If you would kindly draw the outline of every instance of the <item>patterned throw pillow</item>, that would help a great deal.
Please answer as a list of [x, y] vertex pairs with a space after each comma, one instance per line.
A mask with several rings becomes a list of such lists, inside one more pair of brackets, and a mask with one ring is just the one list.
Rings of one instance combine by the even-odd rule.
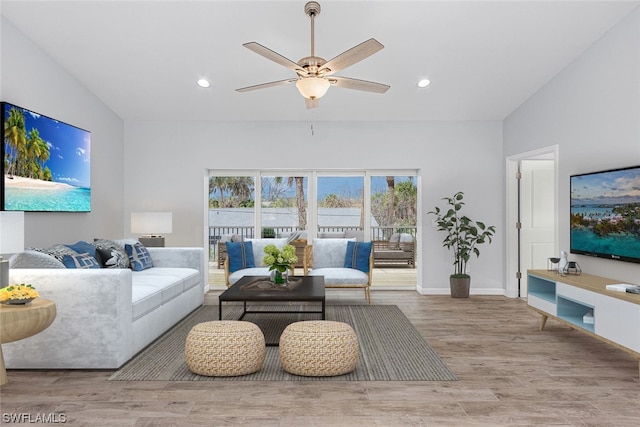
[[77, 255], [77, 252], [64, 245], [59, 244], [48, 248], [28, 248], [28, 249], [46, 254], [51, 256], [62, 262], [64, 255]]
[[66, 268], [89, 269], [100, 268], [100, 265], [96, 259], [90, 255], [86, 253], [71, 255], [64, 255], [62, 261]]
[[42, 252], [31, 250], [26, 250], [15, 255], [10, 258], [10, 269], [33, 268], [65, 268], [64, 264], [53, 256]]
[[92, 256], [93, 257], [95, 257], [96, 246], [88, 242], [83, 241], [79, 241], [74, 244], [66, 244], [64, 245], [78, 253], [86, 253]]
[[229, 270], [230, 273], [246, 268], [254, 268], [255, 266], [253, 251], [252, 242], [226, 242], [228, 256]]
[[132, 244], [125, 244], [125, 250], [129, 258], [132, 270], [137, 271], [141, 271], [145, 269], [153, 267], [153, 263], [150, 255], [147, 249], [140, 243]]
[[[116, 249], [112, 248], [105, 249], [101, 248], [96, 248], [96, 258], [100, 264], [101, 268], [124, 268], [125, 261], [123, 258], [126, 254], [123, 255], [121, 252]], [[127, 257], [126, 263], [130, 264]]]
[[347, 248], [344, 266], [346, 268], [353, 268], [368, 273], [370, 264], [369, 263], [372, 245], [372, 242], [359, 242], [349, 241], [347, 244]]
[[98, 249], [95, 253], [99, 253], [101, 261], [101, 265], [106, 268], [130, 268], [130, 263], [129, 258], [124, 248], [124, 245], [120, 245], [115, 241], [104, 239], [94, 239], [94, 243]]

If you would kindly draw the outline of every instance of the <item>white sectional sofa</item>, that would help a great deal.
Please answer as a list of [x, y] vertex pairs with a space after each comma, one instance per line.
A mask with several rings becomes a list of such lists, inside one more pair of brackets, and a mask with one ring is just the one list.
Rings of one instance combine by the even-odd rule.
[[41, 297], [56, 302], [57, 315], [52, 325], [40, 333], [26, 339], [2, 345], [7, 369], [33, 368], [110, 369], [118, 368], [192, 311], [203, 304], [205, 288], [204, 252], [202, 248], [156, 248], [148, 247], [154, 266], [139, 272], [126, 268], [73, 269], [57, 268], [11, 268], [10, 273], [10, 283], [27, 283], [35, 286]]

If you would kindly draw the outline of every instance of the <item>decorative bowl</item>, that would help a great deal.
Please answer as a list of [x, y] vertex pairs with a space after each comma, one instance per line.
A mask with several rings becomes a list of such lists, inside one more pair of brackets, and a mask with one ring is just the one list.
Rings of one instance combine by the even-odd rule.
[[26, 299], [10, 299], [3, 301], [2, 300], [2, 304], [9, 305], [26, 305], [31, 303], [35, 298], [28, 298]]

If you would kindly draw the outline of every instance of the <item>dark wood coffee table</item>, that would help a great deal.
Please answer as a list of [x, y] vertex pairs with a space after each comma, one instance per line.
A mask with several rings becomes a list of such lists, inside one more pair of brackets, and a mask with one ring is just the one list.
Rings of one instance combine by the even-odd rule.
[[[268, 281], [268, 277], [252, 276], [244, 276], [219, 296], [219, 320], [222, 320], [222, 310], [223, 302], [230, 301], [242, 301], [244, 305], [243, 313], [238, 320], [242, 320], [246, 314], [253, 313], [308, 313], [321, 314], [323, 321], [325, 318], [325, 290], [324, 277], [320, 276], [294, 276], [290, 280], [302, 280], [298, 284], [290, 289], [279, 290], [271, 289], [257, 289], [251, 285], [262, 279]], [[247, 310], [247, 302], [321, 302], [321, 311], [278, 311], [256, 310]]]

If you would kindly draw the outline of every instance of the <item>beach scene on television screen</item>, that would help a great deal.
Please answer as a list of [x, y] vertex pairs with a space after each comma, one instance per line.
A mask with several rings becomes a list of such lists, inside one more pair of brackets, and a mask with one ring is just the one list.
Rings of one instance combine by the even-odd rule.
[[4, 113], [4, 156], [3, 163], [4, 185], [4, 209], [22, 211], [45, 211], [86, 212], [90, 211], [91, 190], [90, 185], [90, 132], [75, 127], [16, 106], [5, 104]]
[[623, 257], [640, 260], [640, 167], [571, 177], [571, 251], [581, 251], [592, 254], [610, 255], [614, 258]]

